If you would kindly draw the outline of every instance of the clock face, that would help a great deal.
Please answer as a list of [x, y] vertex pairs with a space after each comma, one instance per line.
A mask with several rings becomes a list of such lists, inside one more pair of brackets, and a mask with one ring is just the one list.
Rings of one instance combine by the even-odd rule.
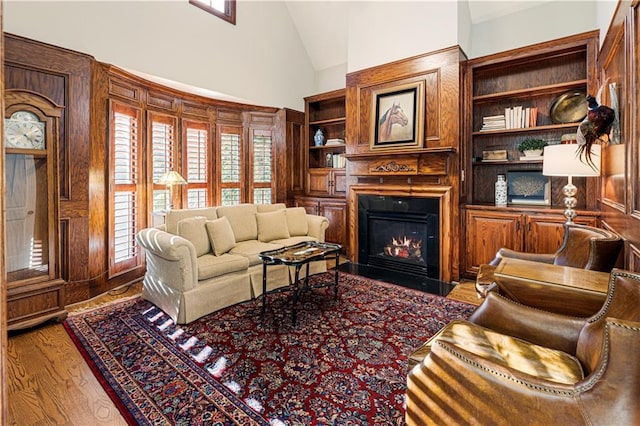
[[40, 121], [38, 116], [28, 111], [18, 111], [12, 114], [10, 118], [5, 119], [5, 148], [11, 148], [34, 149], [46, 149], [45, 142], [45, 127], [44, 122]]

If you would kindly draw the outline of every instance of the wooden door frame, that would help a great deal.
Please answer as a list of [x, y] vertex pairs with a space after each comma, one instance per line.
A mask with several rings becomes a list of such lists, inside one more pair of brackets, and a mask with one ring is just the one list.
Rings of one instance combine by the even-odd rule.
[[[6, 277], [4, 256], [0, 256], [0, 378], [0, 399], [1, 403], [0, 410], [0, 425], [4, 425], [8, 423], [7, 412], [7, 394], [6, 390], [7, 376], [7, 314], [6, 310], [7, 306], [7, 298]], [[0, 91], [3, 95], [0, 98], [0, 111], [3, 118], [4, 116], [4, 44], [3, 38], [0, 38]], [[4, 253], [5, 235], [4, 196], [0, 197], [0, 241], [2, 241], [3, 248], [2, 252]], [[5, 172], [4, 155], [0, 155], [0, 194], [5, 194]], [[0, 0], [0, 34], [3, 34], [3, 0]], [[4, 119], [0, 125], [0, 140], [4, 141]]]

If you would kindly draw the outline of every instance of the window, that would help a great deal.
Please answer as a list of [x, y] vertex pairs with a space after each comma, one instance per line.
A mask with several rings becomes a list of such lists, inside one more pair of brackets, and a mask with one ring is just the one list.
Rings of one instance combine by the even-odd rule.
[[243, 188], [242, 161], [242, 142], [241, 138], [242, 128], [237, 128], [230, 126], [221, 126], [219, 147], [220, 171], [219, 184], [221, 205], [234, 205], [244, 202], [241, 189]]
[[109, 271], [110, 275], [125, 271], [140, 264], [140, 251], [135, 238], [138, 231], [142, 228], [144, 217], [144, 204], [142, 200], [143, 193], [140, 176], [140, 110], [113, 102], [111, 106], [110, 129], [110, 183], [109, 203], [111, 207], [109, 211]]
[[254, 130], [252, 132], [252, 141], [253, 147], [252, 151], [253, 175], [253, 202], [257, 204], [272, 204], [272, 166], [273, 162], [272, 147], [272, 135], [270, 130]]
[[175, 202], [171, 199], [171, 191], [165, 186], [157, 183], [162, 175], [166, 172], [176, 167], [175, 152], [175, 118], [153, 113], [149, 114], [151, 142], [151, 174], [153, 183], [152, 188], [153, 211], [165, 210], [171, 207]]
[[182, 169], [186, 171], [185, 177], [187, 181], [187, 208], [202, 208], [208, 206], [209, 194], [209, 169], [208, 165], [209, 151], [209, 139], [208, 124], [201, 122], [185, 121], [183, 126], [184, 128], [184, 137], [185, 163]]
[[234, 25], [236, 24], [236, 0], [189, 0], [189, 3], [226, 21]]

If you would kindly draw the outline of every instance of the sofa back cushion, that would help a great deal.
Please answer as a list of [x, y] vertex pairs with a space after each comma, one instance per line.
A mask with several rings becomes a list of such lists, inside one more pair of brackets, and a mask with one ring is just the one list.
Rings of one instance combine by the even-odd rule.
[[290, 237], [285, 210], [282, 209], [270, 212], [258, 213], [257, 212], [256, 217], [258, 229], [258, 240], [262, 242], [269, 242], [278, 239], [285, 239]]
[[227, 217], [221, 217], [223, 218], [207, 221], [205, 224], [206, 229], [205, 236], [207, 235], [213, 249], [213, 252], [217, 257], [231, 250], [236, 244], [236, 242], [232, 228]]
[[187, 209], [174, 209], [167, 211], [165, 221], [166, 231], [177, 236], [177, 225], [180, 220], [191, 217], [202, 216], [209, 220], [217, 219], [218, 217], [215, 207], [208, 207], [210, 208]]
[[276, 211], [277, 210], [282, 210], [286, 208], [286, 205], [283, 203], [276, 203], [274, 204], [258, 204], [256, 205], [258, 214], [259, 213]]
[[257, 209], [255, 205], [251, 204], [239, 204], [241, 205], [229, 206], [222, 206], [217, 208], [218, 217], [227, 217], [233, 231], [236, 243], [249, 240], [258, 240], [258, 234], [256, 218]]
[[197, 257], [201, 256], [210, 252], [211, 248], [205, 225], [207, 218], [203, 216], [196, 216], [194, 217], [190, 217], [180, 220], [177, 224], [177, 230], [176, 234], [190, 241], [194, 245]]
[[306, 211], [304, 207], [295, 207], [293, 208], [288, 208], [285, 210], [287, 223], [290, 236], [304, 236], [308, 235], [308, 226], [307, 215]]

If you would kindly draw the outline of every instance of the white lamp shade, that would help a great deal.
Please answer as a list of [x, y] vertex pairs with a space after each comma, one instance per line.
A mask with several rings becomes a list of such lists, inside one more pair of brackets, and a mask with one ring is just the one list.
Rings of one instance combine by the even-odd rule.
[[584, 152], [581, 156], [578, 150], [580, 145], [574, 144], [559, 144], [557, 145], [549, 145], [544, 148], [543, 161], [543, 175], [548, 176], [565, 176], [580, 177], [599, 176], [601, 164], [601, 145], [592, 145], [591, 150], [591, 165], [587, 160]]
[[170, 186], [175, 185], [182, 185], [188, 183], [179, 173], [174, 170], [169, 170], [162, 175], [159, 179], [158, 184]]

